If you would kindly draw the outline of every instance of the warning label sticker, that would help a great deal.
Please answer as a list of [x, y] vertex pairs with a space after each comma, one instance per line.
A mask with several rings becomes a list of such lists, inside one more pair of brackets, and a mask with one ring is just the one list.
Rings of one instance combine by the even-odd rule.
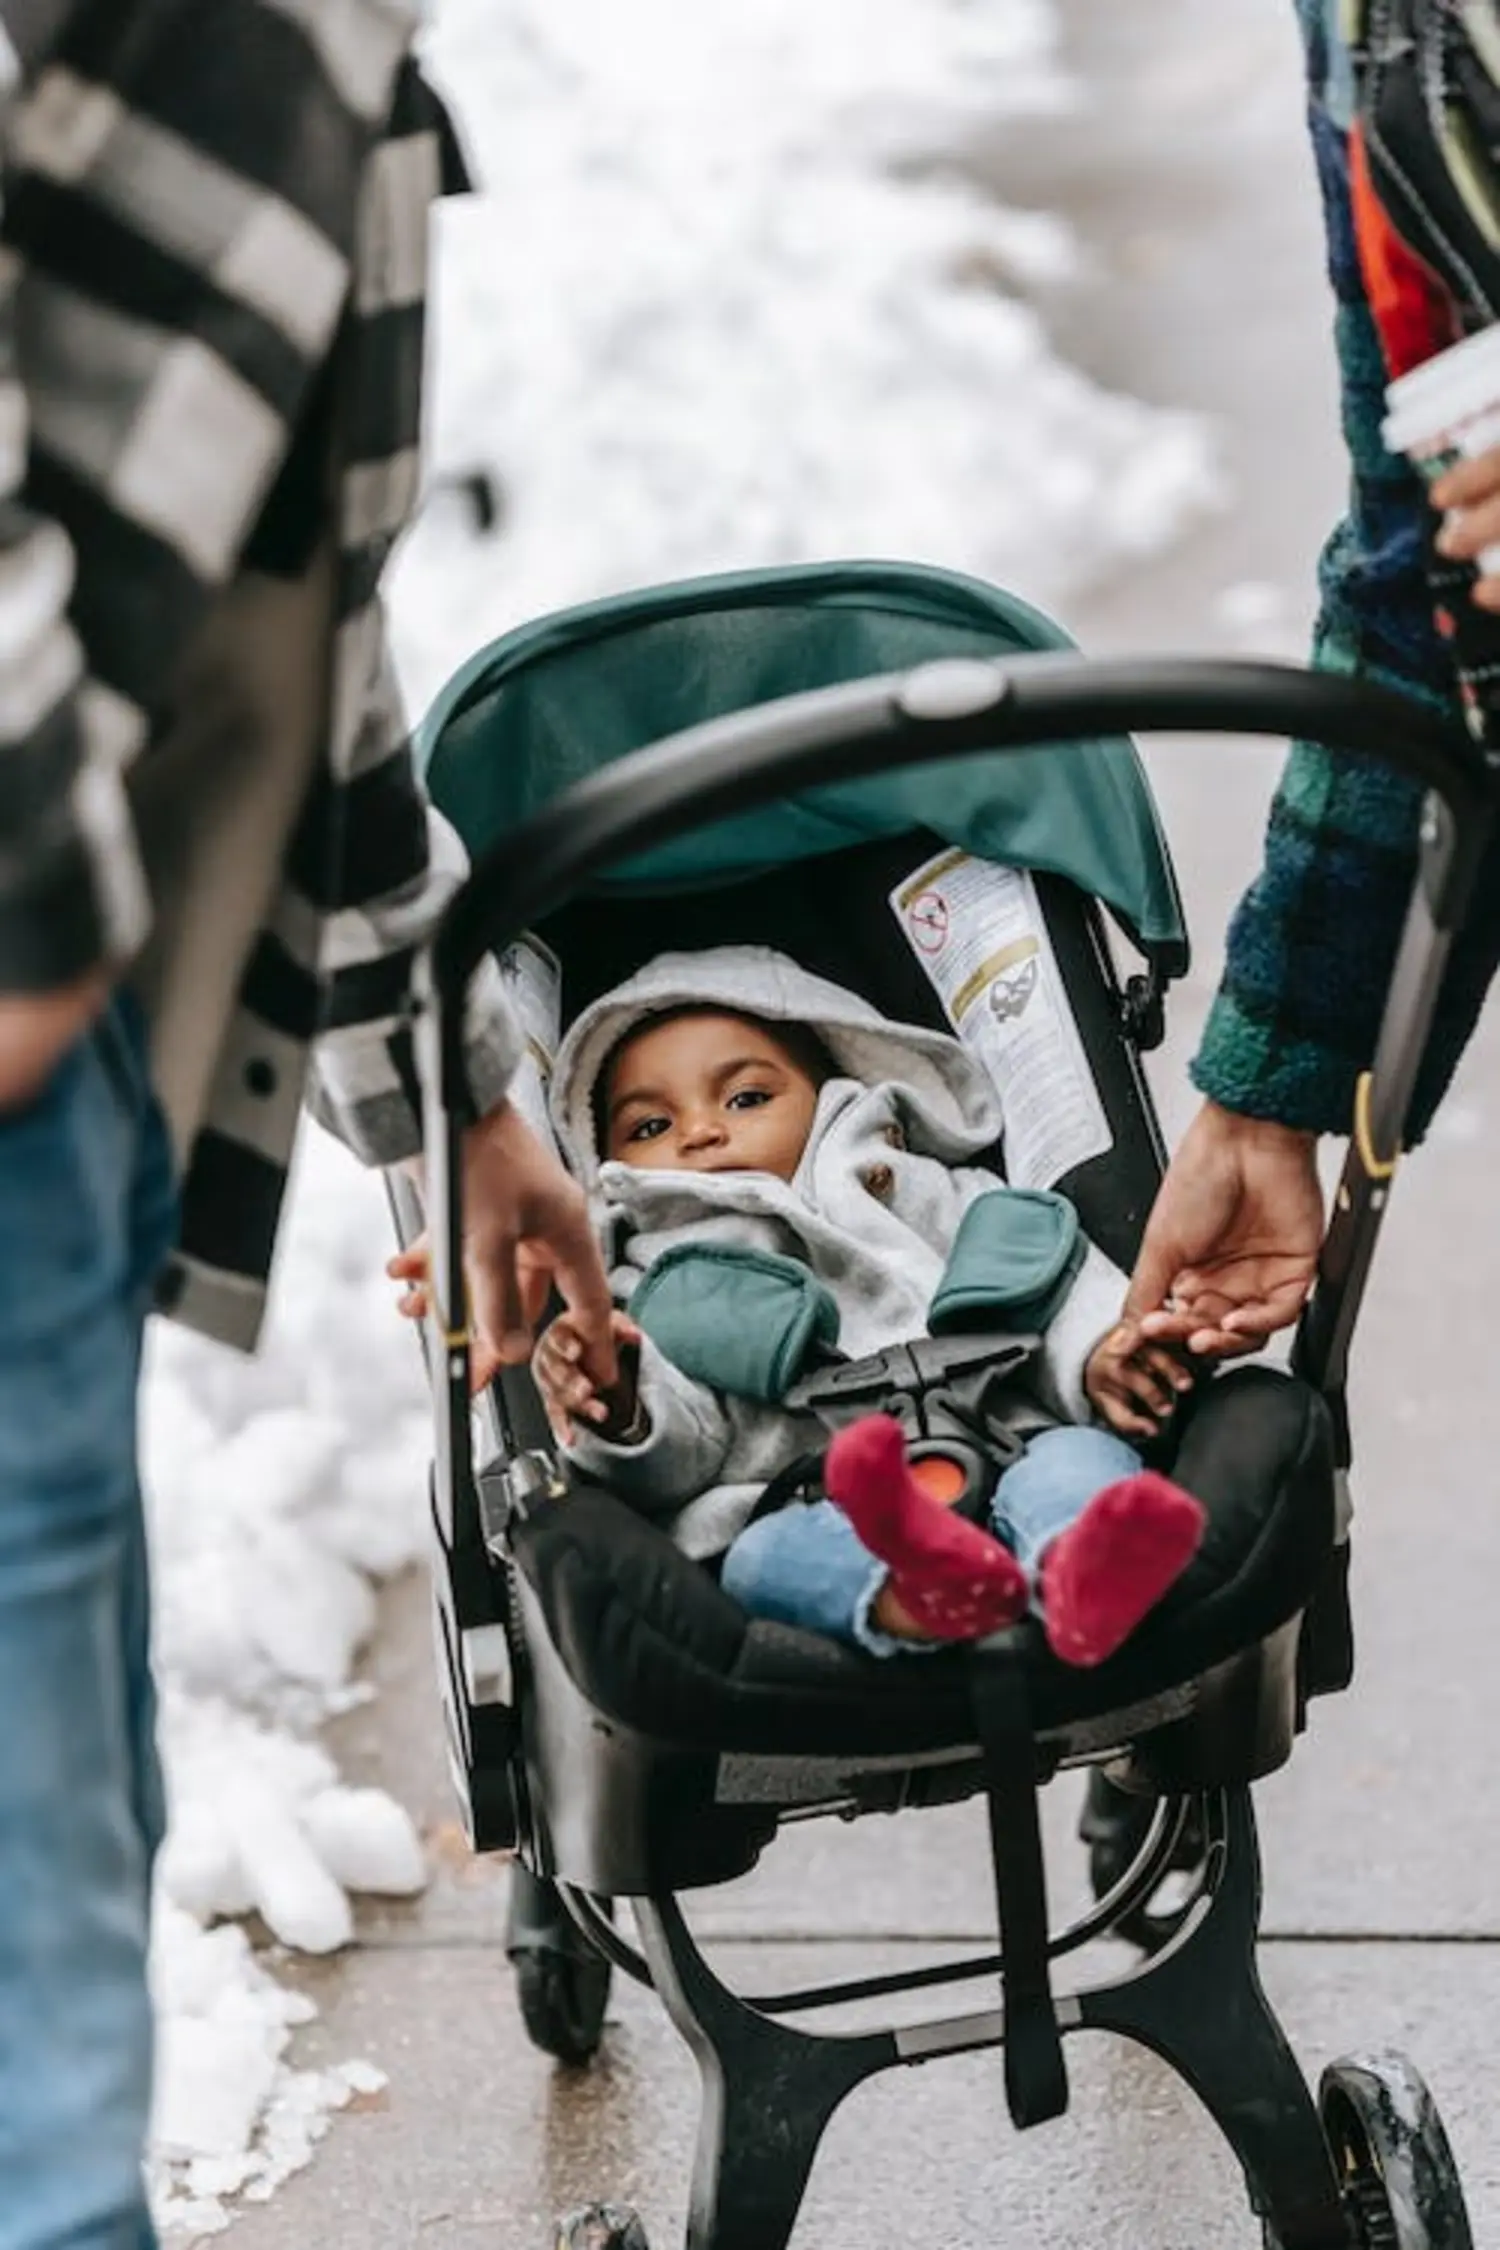
[[923, 864], [891, 894], [890, 905], [955, 1029], [988, 1074], [1003, 1104], [1006, 1178], [1015, 1186], [1048, 1187], [1080, 1164], [1109, 1150], [1112, 1139], [1085, 1048], [1072, 1015], [1031, 875], [951, 850]]

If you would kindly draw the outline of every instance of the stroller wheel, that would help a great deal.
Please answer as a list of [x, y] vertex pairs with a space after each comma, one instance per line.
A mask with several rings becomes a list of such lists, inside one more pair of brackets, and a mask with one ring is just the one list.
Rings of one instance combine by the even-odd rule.
[[1472, 2238], [1461, 2184], [1444, 2127], [1424, 2081], [1404, 2055], [1389, 2051], [1370, 2056], [1339, 2059], [1323, 2072], [1318, 2099], [1325, 2133], [1338, 2174], [1358, 2250], [1472, 2250]]
[[[1079, 1823], [1079, 1836], [1089, 1847], [1090, 1884], [1095, 1900], [1104, 1898], [1129, 1869], [1146, 1838], [1155, 1812], [1155, 1801], [1120, 1790], [1108, 1780], [1101, 1768], [1090, 1772], [1086, 1801]], [[1160, 1950], [1174, 1935], [1184, 1919], [1185, 1908], [1159, 1905], [1147, 1897], [1117, 1919], [1113, 1932], [1149, 1956]], [[1170, 1872], [1190, 1873], [1202, 1865], [1205, 1849], [1200, 1817], [1193, 1809], [1185, 1822]]]
[[554, 2250], [649, 2250], [648, 2240], [638, 2214], [628, 2207], [593, 2205], [560, 2222]]
[[527, 2034], [533, 2046], [564, 2063], [580, 2067], [592, 2058], [600, 2043], [611, 1982], [610, 1964], [597, 1958], [576, 1959], [560, 1953], [535, 1952], [514, 1957], [518, 1997]]
[[512, 1867], [507, 1952], [515, 1973], [517, 1995], [526, 2032], [534, 2047], [575, 2067], [589, 2062], [600, 2044], [612, 1980], [610, 1964], [596, 1952], [570, 1918], [552, 1886], [533, 1876], [518, 1863]]

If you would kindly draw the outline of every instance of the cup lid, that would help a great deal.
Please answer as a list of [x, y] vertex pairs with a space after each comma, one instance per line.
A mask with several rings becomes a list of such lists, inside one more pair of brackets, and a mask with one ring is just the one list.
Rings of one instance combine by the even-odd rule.
[[1398, 452], [1473, 412], [1500, 405], [1500, 323], [1488, 327], [1417, 366], [1388, 386], [1386, 396], [1388, 412], [1382, 435], [1389, 449]]

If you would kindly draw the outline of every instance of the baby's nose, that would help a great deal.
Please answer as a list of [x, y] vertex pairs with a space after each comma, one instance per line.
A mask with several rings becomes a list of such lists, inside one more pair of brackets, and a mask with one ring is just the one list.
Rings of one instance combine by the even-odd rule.
[[723, 1138], [723, 1122], [710, 1112], [686, 1121], [681, 1135], [683, 1145], [689, 1148], [713, 1145]]

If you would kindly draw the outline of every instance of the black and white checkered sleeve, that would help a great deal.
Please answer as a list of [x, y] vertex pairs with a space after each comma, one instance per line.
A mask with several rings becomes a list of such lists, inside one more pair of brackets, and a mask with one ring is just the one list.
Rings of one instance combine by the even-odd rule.
[[[417, 954], [468, 871], [464, 849], [446, 820], [429, 803], [419, 814], [426, 832], [425, 865], [411, 881], [338, 916], [335, 936], [342, 956], [328, 983], [326, 1024], [314, 1047], [313, 1111], [364, 1163], [387, 1167], [416, 1153], [423, 1143], [409, 1009], [411, 977]], [[476, 1113], [484, 1116], [504, 1098], [525, 1042], [493, 959], [486, 958], [469, 988], [465, 1027], [467, 1075]]]
[[[128, 960], [145, 937], [150, 917], [147, 888], [123, 781], [124, 768], [140, 744], [140, 714], [85, 679], [82, 650], [67, 618], [75, 571], [74, 549], [61, 525], [22, 503], [30, 418], [16, 344], [17, 257], [0, 250], [0, 993], [41, 992], [63, 987], [103, 964]], [[64, 0], [9, 0], [0, 19], [0, 149], [8, 140], [14, 102], [70, 12]]]
[[[425, 795], [404, 721], [403, 706], [384, 645], [383, 620], [378, 599], [344, 631], [365, 642], [376, 689], [367, 700], [355, 741], [336, 748], [340, 774], [325, 773], [303, 816], [303, 833], [293, 851], [292, 873], [320, 906], [324, 998], [322, 1028], [315, 1044], [314, 1111], [367, 1163], [386, 1166], [417, 1152], [421, 1139], [410, 1033], [411, 978], [416, 956], [469, 871], [468, 857], [456, 831]], [[486, 962], [470, 987], [466, 1024], [467, 1072], [476, 1110], [482, 1116], [503, 1098], [525, 1042], [493, 961]], [[326, 829], [332, 809], [319, 802], [325, 793], [338, 794], [336, 825], [343, 838], [335, 894], [315, 893], [319, 864], [299, 846]]]
[[85, 681], [82, 652], [66, 615], [74, 577], [74, 553], [65, 531], [18, 499], [25, 467], [29, 410], [16, 365], [13, 311], [15, 270], [0, 252], [0, 992], [43, 992], [71, 983], [105, 962], [125, 962], [138, 950], [150, 921], [149, 900], [122, 777], [137, 746], [136, 714]]

